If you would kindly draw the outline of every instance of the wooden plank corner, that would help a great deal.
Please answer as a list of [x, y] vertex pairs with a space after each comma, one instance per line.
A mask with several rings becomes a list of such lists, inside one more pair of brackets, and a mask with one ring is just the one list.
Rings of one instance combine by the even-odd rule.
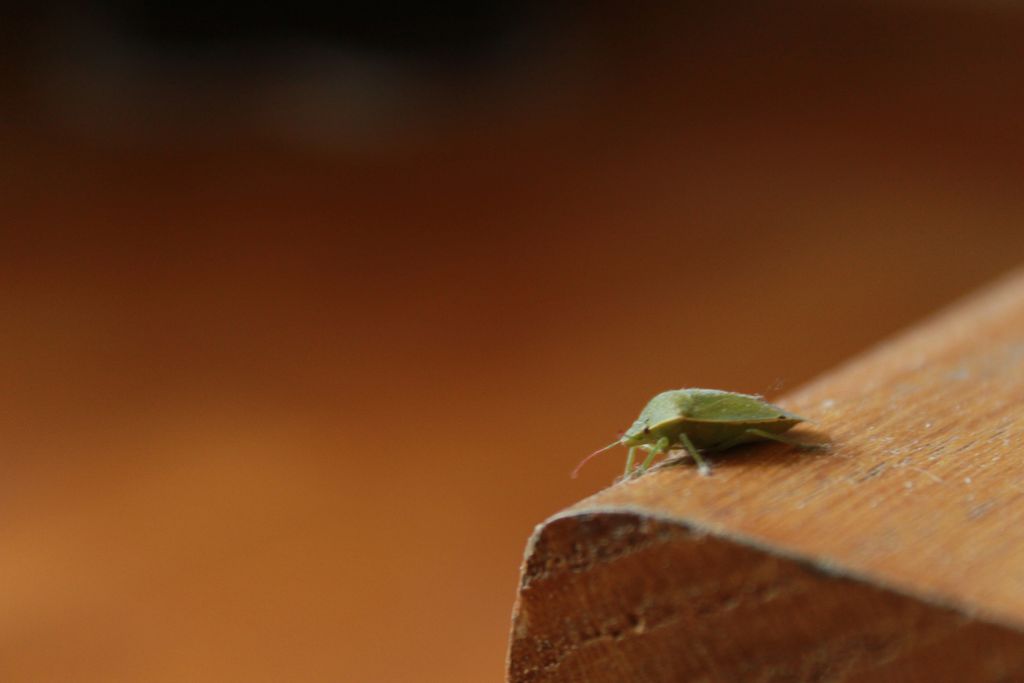
[[513, 620], [508, 663], [509, 683], [643, 681], [1024, 681], [1024, 457], [1024, 271], [1012, 275], [778, 401], [784, 406], [812, 419], [833, 445], [824, 453], [798, 451], [776, 444], [759, 444], [716, 456], [713, 477], [703, 479], [690, 467], [665, 468], [600, 492], [540, 524], [528, 545]]

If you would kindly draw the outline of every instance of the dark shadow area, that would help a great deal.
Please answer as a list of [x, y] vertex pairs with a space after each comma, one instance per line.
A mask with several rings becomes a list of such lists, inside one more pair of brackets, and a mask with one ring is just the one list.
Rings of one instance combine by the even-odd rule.
[[[798, 467], [810, 457], [822, 457], [835, 455], [835, 446], [826, 433], [803, 428], [796, 432], [787, 435], [807, 442], [805, 446], [795, 446], [767, 441], [734, 447], [724, 451], [708, 451], [700, 453], [711, 468], [713, 477], [715, 471], [726, 468], [771, 467]], [[648, 472], [677, 467], [696, 467], [691, 458], [683, 453], [678, 456], [660, 461], [651, 467]]]

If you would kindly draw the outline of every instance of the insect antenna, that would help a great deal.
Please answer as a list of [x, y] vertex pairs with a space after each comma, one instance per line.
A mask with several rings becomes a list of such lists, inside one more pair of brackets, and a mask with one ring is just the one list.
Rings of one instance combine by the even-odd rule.
[[571, 474], [571, 478], [576, 478], [581, 468], [590, 460], [597, 455], [614, 447], [620, 444], [619, 439], [610, 444], [593, 452], [580, 461], [572, 472]]

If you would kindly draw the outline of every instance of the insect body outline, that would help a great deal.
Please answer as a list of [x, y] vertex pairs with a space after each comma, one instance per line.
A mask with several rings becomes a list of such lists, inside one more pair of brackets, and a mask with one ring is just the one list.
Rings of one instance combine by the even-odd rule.
[[[774, 441], [802, 447], [821, 447], [816, 444], [806, 444], [783, 435], [786, 431], [807, 419], [768, 402], [759, 396], [711, 389], [684, 388], [661, 392], [650, 400], [633, 423], [618, 440], [593, 453], [577, 466], [574, 477], [582, 465], [598, 453], [620, 445], [629, 449], [623, 478], [637, 476], [647, 471], [658, 455], [681, 451], [693, 459], [702, 475], [710, 475], [710, 467], [700, 453], [722, 451], [742, 444], [760, 441]], [[637, 450], [647, 451], [647, 458], [634, 470]]]

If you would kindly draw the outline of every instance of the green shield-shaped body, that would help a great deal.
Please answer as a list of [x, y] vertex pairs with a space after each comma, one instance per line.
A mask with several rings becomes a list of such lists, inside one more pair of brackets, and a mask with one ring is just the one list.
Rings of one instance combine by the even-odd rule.
[[680, 435], [685, 434], [697, 449], [709, 450], [762, 440], [756, 431], [780, 435], [805, 419], [767, 402], [757, 396], [716, 390], [692, 388], [662, 392], [651, 399], [638, 418], [621, 439], [622, 444], [628, 446], [654, 444], [666, 436], [671, 444], [680, 444]]

